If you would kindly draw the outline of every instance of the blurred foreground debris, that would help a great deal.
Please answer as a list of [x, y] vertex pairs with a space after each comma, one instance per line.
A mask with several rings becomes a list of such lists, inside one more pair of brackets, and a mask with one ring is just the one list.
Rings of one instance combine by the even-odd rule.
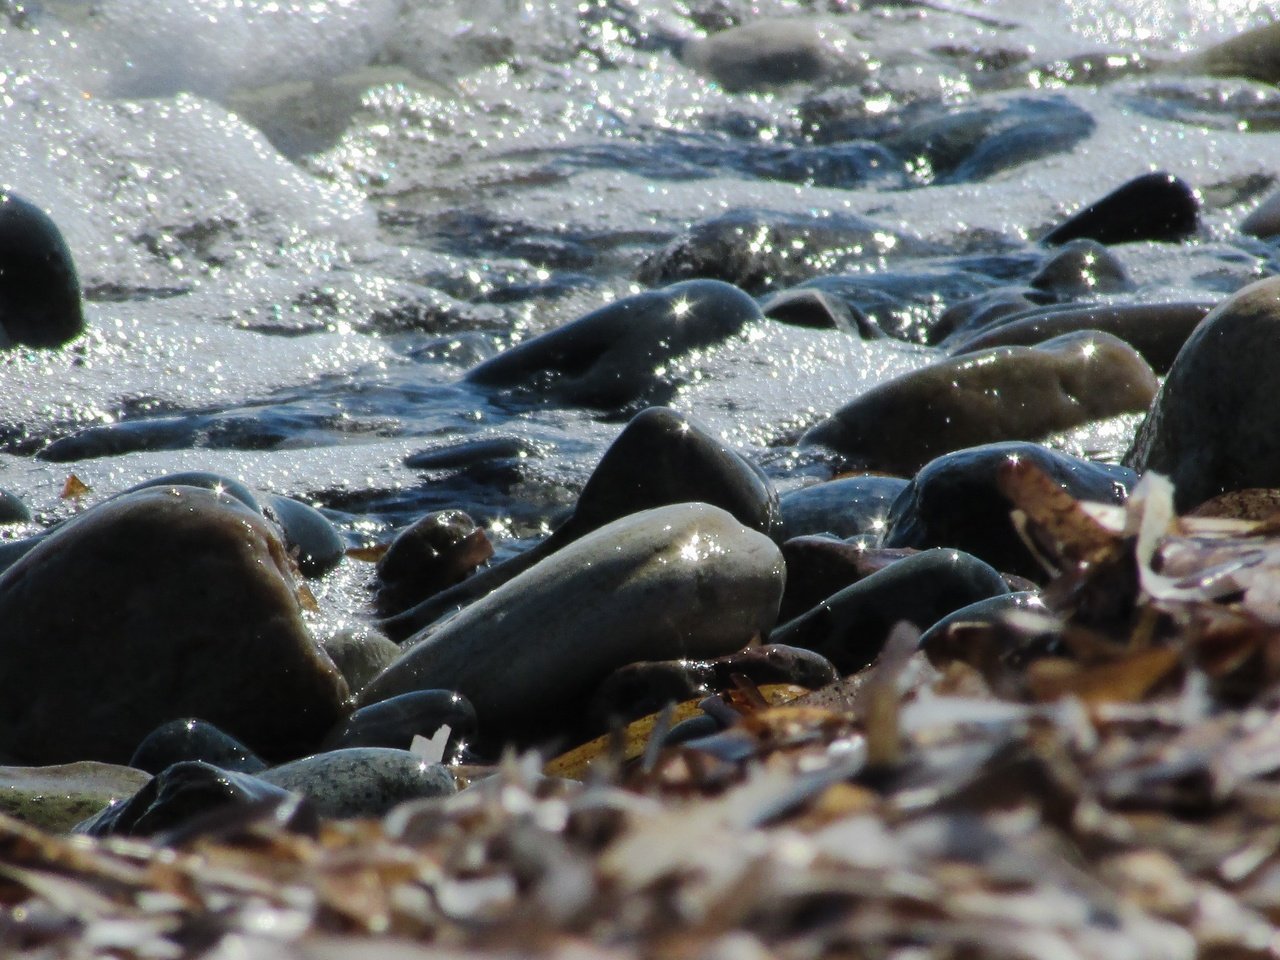
[[896, 630], [878, 663], [821, 691], [760, 692], [744, 682], [713, 709], [734, 722], [719, 733], [660, 749], [644, 737], [670, 728], [676, 711], [550, 761], [514, 756], [455, 797], [401, 806], [381, 822], [322, 822], [299, 829], [290, 810], [265, 807], [169, 836], [169, 845], [55, 836], [0, 818], [0, 953], [7, 957], [77, 956], [374, 959], [431, 956], [1035, 958], [1235, 958], [1275, 956], [1280, 937], [1280, 517], [1221, 504], [1178, 519], [1167, 483], [1150, 475], [1124, 508], [1078, 504], [1029, 464], [1011, 464], [1002, 478], [1021, 530], [1056, 577], [1045, 592], [1047, 613], [1017, 613], [998, 623], [957, 624], [922, 651], [913, 632]]

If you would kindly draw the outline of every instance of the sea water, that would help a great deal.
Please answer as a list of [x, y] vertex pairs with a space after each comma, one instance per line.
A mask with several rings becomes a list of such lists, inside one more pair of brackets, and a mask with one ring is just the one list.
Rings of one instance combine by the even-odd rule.
[[[11, 351], [0, 357], [0, 484], [28, 501], [42, 524], [82, 508], [61, 495], [69, 473], [90, 486], [89, 501], [170, 471], [212, 470], [323, 506], [352, 542], [373, 542], [430, 509], [464, 507], [508, 550], [562, 518], [620, 421], [599, 411], [514, 401], [462, 382], [466, 367], [508, 346], [640, 289], [640, 265], [694, 224], [740, 209], [812, 225], [795, 240], [790, 281], [841, 272], [880, 292], [865, 305], [900, 341], [862, 341], [842, 333], [768, 324], [677, 362], [675, 405], [763, 464], [783, 490], [813, 478], [815, 468], [790, 445], [799, 431], [875, 384], [936, 357], [919, 344], [930, 322], [962, 295], [1026, 280], [1044, 256], [1033, 241], [1067, 214], [1133, 176], [1159, 169], [1181, 176], [1201, 192], [1204, 230], [1187, 244], [1131, 243], [1115, 250], [1136, 285], [1124, 301], [1213, 300], [1277, 268], [1274, 245], [1241, 235], [1236, 227], [1280, 173], [1280, 92], [1263, 82], [1189, 74], [1177, 65], [1214, 42], [1280, 17], [1280, 3], [1104, 0], [819, 3], [794, 0], [452, 0], [422, 4], [398, 0], [51, 0], [0, 5], [0, 183], [46, 209], [67, 235], [87, 298], [88, 333], [60, 351]], [[717, 83], [691, 53], [702, 36], [768, 18], [778, 31], [820, 25], [836, 67], [802, 82], [738, 90]], [[887, 146], [912, 116], [1014, 116], [1025, 133], [948, 172]], [[406, 455], [494, 437], [519, 438], [523, 452], [496, 465], [426, 472], [404, 466]], [[1133, 421], [1056, 439], [1060, 445], [1115, 457]], [[866, 244], [824, 246], [824, 224], [869, 223]]]

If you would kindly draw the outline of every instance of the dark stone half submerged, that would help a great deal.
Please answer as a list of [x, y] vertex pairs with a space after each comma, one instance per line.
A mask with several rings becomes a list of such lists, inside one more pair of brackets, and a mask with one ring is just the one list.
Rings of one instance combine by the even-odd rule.
[[4, 192], [0, 194], [0, 346], [18, 345], [45, 348], [59, 347], [78, 336], [84, 329], [80, 284], [71, 253], [60, 231], [47, 214], [15, 194]]

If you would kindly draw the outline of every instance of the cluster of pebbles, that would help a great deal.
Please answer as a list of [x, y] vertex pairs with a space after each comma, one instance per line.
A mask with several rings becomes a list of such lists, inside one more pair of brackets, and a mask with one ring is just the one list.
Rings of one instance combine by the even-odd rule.
[[[1059, 225], [1043, 241], [1053, 252], [1028, 288], [999, 290], [953, 304], [931, 333], [939, 359], [860, 395], [794, 440], [833, 462], [840, 476], [779, 496], [763, 471], [687, 416], [663, 405], [673, 397], [672, 361], [764, 323], [832, 327], [851, 337], [885, 337], [874, 321], [839, 308], [816, 286], [755, 298], [715, 274], [697, 236], [684, 237], [653, 258], [647, 270], [668, 283], [606, 306], [477, 364], [465, 376], [474, 385], [527, 400], [597, 408], [627, 421], [585, 484], [572, 514], [542, 542], [497, 564], [485, 533], [459, 508], [424, 516], [391, 542], [371, 570], [370, 617], [379, 629], [315, 640], [304, 615], [314, 603], [306, 584], [349, 560], [343, 538], [315, 508], [214, 474], [168, 475], [100, 502], [34, 537], [5, 543], [0, 559], [0, 734], [5, 808], [50, 828], [142, 836], [176, 829], [208, 812], [300, 794], [324, 817], [379, 816], [407, 799], [445, 795], [510, 749], [563, 750], [674, 704], [747, 685], [818, 689], [873, 664], [896, 623], [925, 632], [1033, 606], [1046, 570], [1014, 525], [999, 475], [1007, 463], [1032, 463], [1076, 499], [1120, 505], [1146, 470], [1171, 476], [1183, 511], [1226, 490], [1272, 486], [1280, 476], [1275, 410], [1266, 373], [1280, 339], [1280, 279], [1261, 280], [1220, 303], [1077, 306], [1080, 290], [1123, 288], [1125, 271], [1106, 245], [1135, 240], [1179, 242], [1197, 229], [1197, 195], [1176, 177], [1155, 173], [1123, 185]], [[10, 195], [0, 209], [0, 245], [25, 251], [23, 284], [0, 274], [5, 336], [13, 343], [56, 347], [83, 329], [74, 266], [55, 226], [30, 204]], [[1146, 414], [1123, 466], [1078, 459], [1035, 442], [1057, 432], [1121, 414]], [[714, 735], [727, 720], [712, 708], [662, 733], [669, 744]], [[53, 292], [33, 303], [20, 300], [33, 287]]]

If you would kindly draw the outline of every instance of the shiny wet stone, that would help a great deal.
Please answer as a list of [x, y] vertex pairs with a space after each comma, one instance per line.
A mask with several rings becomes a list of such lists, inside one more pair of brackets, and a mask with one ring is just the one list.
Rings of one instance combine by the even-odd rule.
[[156, 728], [141, 741], [129, 761], [129, 766], [155, 774], [178, 762], [189, 760], [201, 760], [223, 769], [253, 774], [267, 768], [267, 764], [247, 747], [215, 726], [202, 720], [192, 718], [171, 721]]
[[378, 747], [356, 747], [334, 750], [303, 758], [263, 772], [260, 776], [264, 782], [304, 796], [322, 816], [340, 818], [381, 816], [401, 802], [450, 795], [456, 791], [457, 785], [447, 766], [439, 763], [429, 763], [407, 750]]

